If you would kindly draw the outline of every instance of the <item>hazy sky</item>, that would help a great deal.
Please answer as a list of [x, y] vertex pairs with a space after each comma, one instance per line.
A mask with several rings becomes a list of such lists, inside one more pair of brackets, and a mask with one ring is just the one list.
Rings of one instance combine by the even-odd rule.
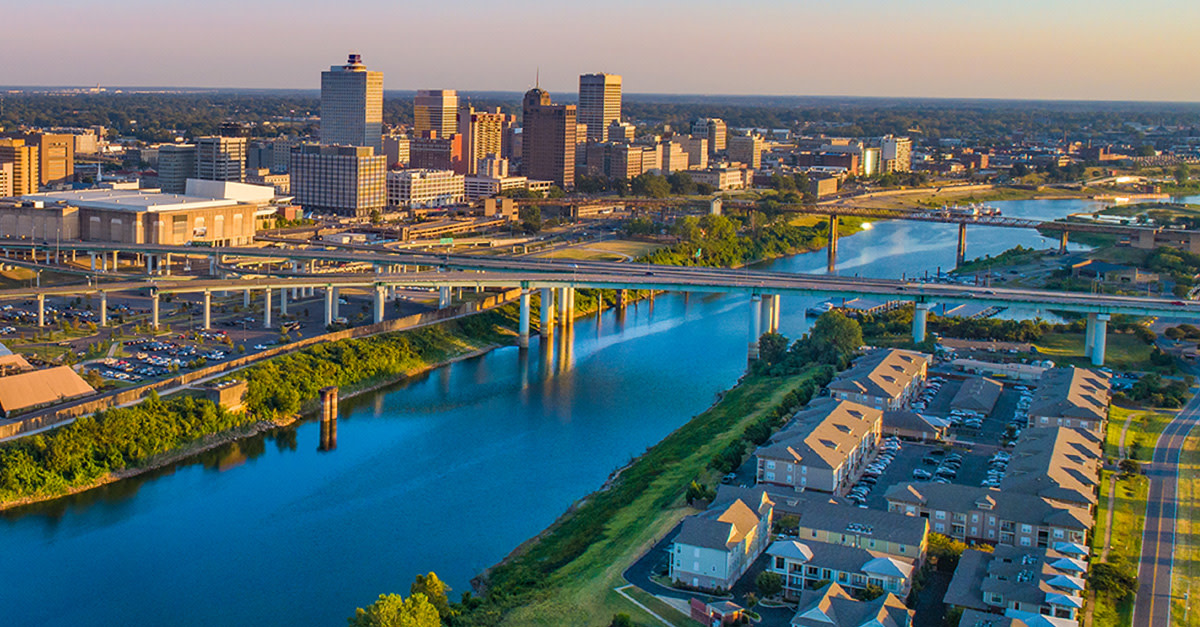
[[576, 91], [578, 73], [601, 71], [623, 74], [626, 92], [964, 97], [1200, 101], [1200, 2], [1193, 0], [700, 0], [681, 1], [575, 0], [353, 0], [20, 0], [2, 0], [0, 10], [9, 26], [0, 41], [0, 85], [110, 85], [294, 88], [319, 88], [319, 71], [342, 62], [349, 51], [360, 52], [369, 68], [385, 71], [385, 89], [443, 88], [520, 91], [532, 86], [539, 65], [543, 87], [553, 92]]

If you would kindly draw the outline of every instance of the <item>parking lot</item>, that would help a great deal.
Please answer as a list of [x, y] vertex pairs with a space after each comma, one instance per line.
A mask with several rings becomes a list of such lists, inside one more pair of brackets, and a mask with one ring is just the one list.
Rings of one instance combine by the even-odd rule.
[[[868, 494], [865, 501], [866, 506], [873, 509], [888, 509], [885, 495], [891, 486], [907, 482], [919, 482], [923, 480], [914, 478], [914, 471], [919, 470], [927, 472], [932, 476], [947, 457], [960, 456], [961, 462], [953, 476], [946, 475], [945, 480], [952, 483], [977, 486], [988, 476], [988, 463], [994, 449], [979, 449], [967, 450], [957, 447], [951, 448], [948, 453], [943, 445], [908, 442], [901, 442], [901, 446], [894, 459], [877, 480], [875, 486]], [[933, 451], [942, 452], [941, 456]]]

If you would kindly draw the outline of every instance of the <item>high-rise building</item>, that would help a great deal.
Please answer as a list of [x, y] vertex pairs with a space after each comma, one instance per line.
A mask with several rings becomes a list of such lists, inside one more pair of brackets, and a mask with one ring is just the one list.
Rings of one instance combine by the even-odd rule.
[[459, 111], [458, 122], [458, 134], [463, 137], [464, 147], [464, 156], [467, 174], [479, 173], [478, 162], [493, 154], [498, 158], [503, 157], [506, 131], [515, 121], [515, 116], [504, 114], [498, 107], [494, 112], [476, 111], [470, 105], [466, 105]]
[[38, 191], [40, 179], [38, 171], [39, 167], [38, 150], [36, 146], [28, 145], [24, 139], [4, 138], [0, 140], [0, 164], [7, 163], [12, 165], [11, 195], [18, 196], [34, 193]]
[[244, 181], [247, 146], [247, 138], [210, 136], [198, 138], [195, 142], [195, 161], [196, 167], [194, 179], [239, 182]]
[[389, 168], [398, 167], [407, 167], [410, 161], [410, 147], [411, 141], [408, 137], [389, 135], [383, 138], [383, 154], [386, 158], [387, 162]]
[[184, 194], [186, 190], [186, 179], [196, 177], [196, 146], [192, 144], [176, 144], [172, 145], [164, 145], [159, 148], [158, 164], [159, 186], [163, 193]]
[[673, 140], [663, 140], [660, 145], [661, 149], [662, 161], [661, 170], [664, 175], [679, 171], [686, 171], [689, 167], [689, 156], [681, 144]]
[[580, 75], [579, 83], [578, 122], [588, 125], [587, 140], [608, 141], [609, 125], [613, 122], [621, 119], [622, 79], [620, 75], [599, 73]]
[[409, 168], [436, 170], [449, 170], [461, 174], [466, 174], [467, 170], [463, 147], [463, 135], [455, 134], [445, 137], [441, 137], [434, 131], [425, 131], [421, 137], [410, 139], [409, 152]]
[[722, 119], [716, 118], [700, 118], [692, 124], [691, 135], [708, 138], [709, 154], [714, 155], [726, 149], [726, 143], [727, 129], [726, 124]]
[[321, 83], [321, 114], [320, 135], [321, 143], [325, 145], [371, 146], [376, 152], [381, 151], [383, 87], [383, 72], [368, 71], [359, 54], [350, 54], [347, 64], [340, 66], [331, 66], [330, 71], [322, 72]]
[[575, 158], [577, 135], [576, 105], [553, 105], [549, 94], [538, 87], [526, 92], [523, 100], [522, 141], [522, 174], [531, 179], [548, 180], [566, 190], [574, 188]]
[[880, 139], [882, 167], [882, 172], [906, 172], [911, 171], [912, 159], [912, 139], [905, 137], [898, 137], [891, 135], [886, 135]]
[[759, 169], [761, 165], [761, 158], [764, 147], [763, 138], [755, 133], [750, 135], [735, 135], [728, 138], [728, 157], [731, 161], [743, 163], [754, 169]]
[[689, 165], [689, 169], [698, 170], [702, 170], [707, 169], [709, 157], [708, 140], [706, 136], [703, 137], [691, 135], [675, 135], [672, 140], [679, 143], [688, 156]]
[[627, 142], [633, 142], [635, 138], [635, 129], [634, 125], [623, 121], [615, 120], [609, 124], [607, 138], [610, 141]]
[[318, 213], [357, 217], [368, 217], [374, 211], [383, 209], [386, 203], [386, 156], [376, 155], [370, 147], [342, 146], [320, 146], [310, 144], [294, 147], [289, 168], [291, 188], [297, 202], [307, 211]]
[[12, 196], [13, 164], [9, 163], [0, 163], [0, 198], [8, 197]]
[[453, 90], [418, 90], [414, 100], [414, 132], [418, 135], [430, 131], [436, 131], [439, 137], [447, 137], [459, 131], [457, 118], [459, 103], [457, 92]]
[[62, 133], [32, 132], [12, 135], [15, 139], [24, 139], [26, 146], [35, 146], [38, 151], [38, 169], [40, 185], [47, 186], [67, 184], [73, 181], [74, 175], [74, 163], [75, 143], [73, 135]]

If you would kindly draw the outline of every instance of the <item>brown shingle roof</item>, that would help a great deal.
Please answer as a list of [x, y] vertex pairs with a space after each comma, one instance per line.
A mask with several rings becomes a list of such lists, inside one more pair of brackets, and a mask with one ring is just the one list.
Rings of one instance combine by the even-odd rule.
[[94, 393], [94, 389], [67, 365], [53, 368], [22, 373], [0, 378], [0, 408], [6, 415], [16, 411], [62, 401]]

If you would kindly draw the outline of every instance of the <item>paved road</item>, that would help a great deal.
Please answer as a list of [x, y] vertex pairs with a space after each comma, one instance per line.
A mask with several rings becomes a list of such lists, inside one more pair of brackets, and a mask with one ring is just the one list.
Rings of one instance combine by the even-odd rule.
[[1180, 454], [1185, 439], [1200, 420], [1200, 394], [1193, 397], [1175, 419], [1163, 431], [1154, 450], [1153, 460], [1145, 470], [1150, 481], [1143, 541], [1138, 573], [1138, 588], [1132, 621], [1134, 625], [1153, 627], [1168, 627], [1170, 622], [1171, 588], [1175, 546], [1176, 519], [1178, 506], [1176, 501]]

